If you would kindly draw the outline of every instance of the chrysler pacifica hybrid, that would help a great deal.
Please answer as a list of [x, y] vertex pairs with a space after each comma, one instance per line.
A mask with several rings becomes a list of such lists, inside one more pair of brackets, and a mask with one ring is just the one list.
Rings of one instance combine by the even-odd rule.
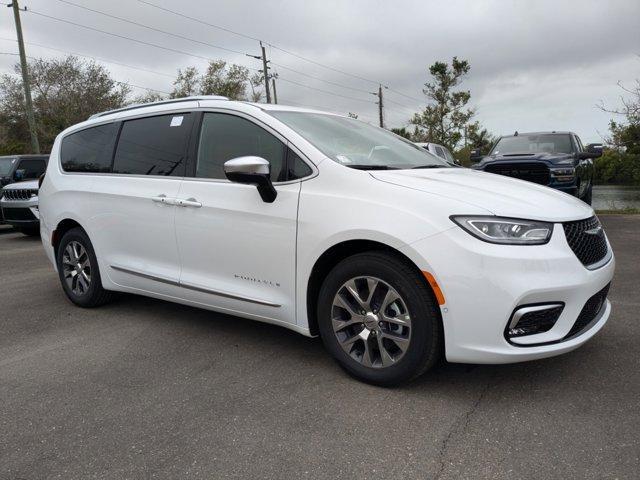
[[40, 220], [42, 241], [69, 300], [82, 307], [94, 307], [108, 301], [114, 291], [130, 292], [284, 326], [308, 336], [320, 335], [326, 348], [345, 370], [364, 381], [389, 386], [417, 377], [443, 355], [451, 362], [508, 363], [548, 357], [575, 349], [595, 335], [605, 324], [612, 310], [606, 295], [614, 272], [613, 252], [593, 210], [580, 200], [547, 187], [483, 172], [452, 167], [445, 161], [387, 131], [350, 118], [314, 110], [230, 101], [222, 97], [194, 97], [103, 112], [62, 132], [56, 139], [40, 193]]

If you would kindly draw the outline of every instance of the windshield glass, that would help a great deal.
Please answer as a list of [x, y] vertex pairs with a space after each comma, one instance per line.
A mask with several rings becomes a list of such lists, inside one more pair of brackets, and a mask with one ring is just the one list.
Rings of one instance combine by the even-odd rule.
[[573, 149], [571, 143], [570, 135], [566, 134], [539, 134], [535, 135], [521, 135], [501, 138], [492, 151], [490, 155], [530, 154], [533, 153], [572, 153]]
[[0, 176], [4, 176], [8, 175], [11, 171], [12, 167], [16, 160], [15, 158], [11, 157], [0, 157]]
[[372, 126], [357, 120], [328, 114], [285, 111], [271, 111], [269, 113], [297, 132], [327, 156], [337, 162], [348, 167], [371, 170], [382, 169], [436, 168], [449, 166], [444, 160], [440, 159], [418, 146], [386, 130]]

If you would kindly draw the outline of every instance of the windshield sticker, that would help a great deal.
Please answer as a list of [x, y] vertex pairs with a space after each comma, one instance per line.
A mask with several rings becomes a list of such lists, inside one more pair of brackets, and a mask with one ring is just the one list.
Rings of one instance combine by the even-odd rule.
[[181, 126], [183, 121], [184, 116], [173, 116], [171, 120], [170, 127], [174, 127]]

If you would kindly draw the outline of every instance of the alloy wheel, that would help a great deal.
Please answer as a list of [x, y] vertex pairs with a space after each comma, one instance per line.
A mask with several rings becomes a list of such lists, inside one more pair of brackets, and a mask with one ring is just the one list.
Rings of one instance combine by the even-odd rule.
[[412, 333], [411, 319], [405, 302], [396, 290], [384, 281], [374, 277], [364, 276], [353, 278], [344, 283], [335, 295], [332, 306], [332, 325], [334, 333], [342, 349], [351, 357], [364, 366], [374, 368], [385, 368], [396, 364], [404, 355], [408, 349]]
[[66, 245], [62, 259], [64, 279], [69, 289], [76, 295], [82, 295], [86, 294], [90, 287], [91, 283], [91, 264], [89, 256], [86, 250], [80, 242], [73, 240]]

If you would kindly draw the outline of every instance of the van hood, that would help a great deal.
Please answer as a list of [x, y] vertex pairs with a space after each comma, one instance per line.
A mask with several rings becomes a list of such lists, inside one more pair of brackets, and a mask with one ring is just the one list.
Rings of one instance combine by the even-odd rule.
[[[377, 180], [451, 199], [457, 202], [464, 202], [489, 211], [498, 216], [557, 222], [562, 222], [587, 218], [594, 215], [593, 209], [585, 203], [570, 195], [553, 189], [528, 182], [499, 175], [463, 168], [441, 168], [437, 169], [426, 169], [387, 171], [370, 171], [371, 176]], [[454, 214], [466, 214], [463, 210]]]

